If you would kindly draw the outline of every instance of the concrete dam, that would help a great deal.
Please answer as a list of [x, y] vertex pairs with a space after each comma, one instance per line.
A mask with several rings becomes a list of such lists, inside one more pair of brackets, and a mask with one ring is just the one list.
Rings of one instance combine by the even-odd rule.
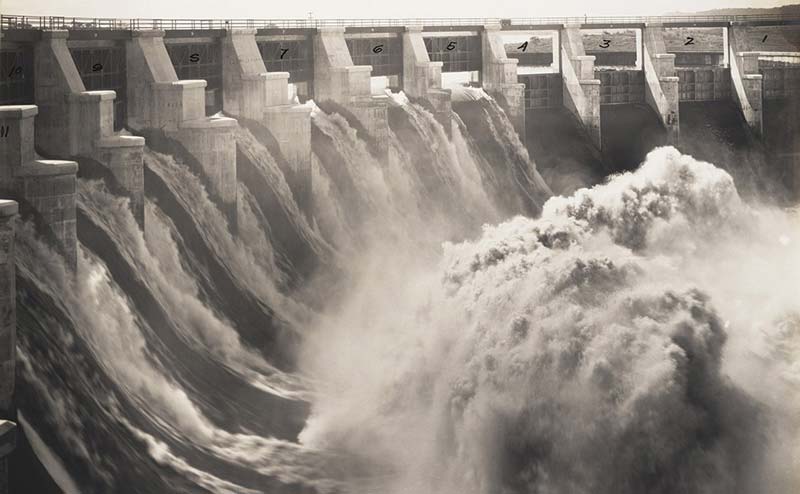
[[[96, 493], [595, 492], [756, 492], [765, 477], [786, 494], [800, 485], [795, 462], [772, 462], [800, 450], [800, 445], [772, 438], [800, 431], [792, 417], [800, 404], [760, 394], [752, 380], [776, 380], [787, 397], [800, 388], [780, 350], [800, 345], [800, 307], [790, 295], [800, 267], [789, 252], [800, 239], [796, 210], [800, 189], [800, 17], [777, 15], [541, 18], [320, 20], [67, 18], [0, 15], [0, 428], [0, 493]], [[759, 327], [759, 358], [743, 356], [749, 330]], [[748, 285], [783, 294], [762, 305]], [[611, 445], [613, 459], [596, 454], [597, 444]]]

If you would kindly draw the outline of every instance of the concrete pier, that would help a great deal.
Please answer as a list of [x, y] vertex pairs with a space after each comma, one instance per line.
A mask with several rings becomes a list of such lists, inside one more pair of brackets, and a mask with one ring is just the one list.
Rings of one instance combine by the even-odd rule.
[[747, 123], [756, 135], [761, 136], [763, 132], [763, 117], [762, 113], [763, 103], [763, 77], [759, 72], [759, 53], [749, 51], [744, 29], [733, 26], [727, 28], [730, 70], [733, 100], [738, 104]]
[[309, 216], [311, 208], [311, 108], [290, 103], [288, 87], [289, 72], [268, 73], [256, 43], [255, 30], [229, 30], [222, 43], [223, 57], [223, 99], [224, 111], [229, 114], [258, 122], [268, 130], [277, 143], [280, 151], [291, 169], [286, 178], [301, 210]]
[[403, 91], [411, 100], [420, 102], [431, 111], [436, 119], [444, 127], [449, 136], [451, 130], [452, 119], [451, 115], [452, 109], [451, 90], [441, 88], [443, 62], [432, 62], [426, 49], [420, 26], [410, 26], [405, 28], [402, 38], [403, 66], [402, 83]]
[[0, 494], [11, 494], [9, 486], [9, 457], [16, 446], [16, 423], [5, 420], [0, 420]]
[[15, 379], [16, 318], [15, 261], [14, 247], [15, 243], [15, 218], [18, 212], [18, 205], [15, 201], [7, 200], [0, 200], [0, 312], [4, 315], [0, 320], [0, 418], [13, 417], [14, 409], [13, 402]]
[[500, 24], [485, 25], [482, 34], [482, 87], [490, 95], [498, 101], [522, 139], [526, 135], [525, 126], [525, 103], [524, 99], [525, 85], [518, 82], [517, 71], [518, 59], [508, 58], [501, 35]]
[[141, 226], [144, 221], [143, 167], [142, 154], [145, 139], [139, 137], [123, 135], [114, 132], [114, 102], [116, 95], [114, 91], [86, 91], [66, 43], [68, 31], [43, 31], [41, 40], [35, 45], [35, 96], [40, 109], [36, 127], [36, 142], [40, 149], [49, 156], [71, 158], [91, 158], [110, 170], [122, 192], [129, 198], [133, 212]]
[[563, 94], [564, 106], [581, 121], [591, 140], [597, 148], [601, 148], [600, 91], [600, 80], [595, 78], [594, 69], [595, 56], [586, 56], [579, 26], [565, 26], [560, 32], [560, 49], [563, 84]]
[[659, 25], [651, 25], [642, 29], [642, 57], [645, 80], [645, 98], [650, 107], [655, 111], [666, 130], [668, 142], [673, 144], [677, 142], [680, 133], [679, 118], [679, 80], [675, 66], [675, 59], [676, 55], [667, 53], [664, 38], [664, 27]]
[[314, 98], [320, 103], [333, 102], [343, 111], [351, 114], [366, 131], [372, 146], [383, 157], [388, 153], [388, 99], [384, 96], [371, 96], [371, 66], [358, 66], [354, 65], [344, 37], [344, 28], [334, 27], [317, 29], [314, 39]]
[[209, 194], [235, 227], [237, 206], [236, 150], [233, 129], [237, 124], [235, 119], [224, 117], [205, 117], [205, 92], [206, 82], [202, 80], [179, 80], [163, 41], [164, 31], [134, 31], [126, 46], [127, 72], [127, 103], [128, 125], [140, 132], [154, 131], [163, 132], [164, 136], [181, 144], [196, 161], [210, 186]]
[[18, 106], [0, 106], [0, 127], [4, 134], [0, 141], [0, 196], [18, 200], [23, 215], [32, 215], [40, 232], [50, 239], [63, 254], [67, 265], [75, 269], [77, 260], [76, 215], [75, 217], [76, 175], [79, 166], [74, 161], [42, 160], [37, 159], [34, 149], [34, 118], [39, 110], [33, 105], [22, 105]]

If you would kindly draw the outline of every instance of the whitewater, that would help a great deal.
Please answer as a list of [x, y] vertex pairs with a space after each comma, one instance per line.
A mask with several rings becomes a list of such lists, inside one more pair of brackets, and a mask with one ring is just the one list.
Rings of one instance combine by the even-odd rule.
[[18, 221], [18, 399], [23, 428], [42, 465], [64, 492], [107, 493], [593, 493], [792, 493], [800, 490], [800, 214], [740, 197], [730, 173], [668, 147], [653, 150], [638, 169], [564, 196], [553, 196], [499, 105], [487, 95], [467, 92], [458, 95], [449, 135], [424, 107], [392, 94], [387, 158], [376, 156], [342, 115], [312, 107], [312, 204], [307, 217], [294, 198], [280, 160], [245, 123], [236, 131], [239, 185], [238, 229], [235, 234], [198, 176], [180, 157], [145, 151], [145, 229], [140, 228], [128, 206], [103, 179], [81, 178], [78, 189], [79, 260], [73, 275], [27, 222]]

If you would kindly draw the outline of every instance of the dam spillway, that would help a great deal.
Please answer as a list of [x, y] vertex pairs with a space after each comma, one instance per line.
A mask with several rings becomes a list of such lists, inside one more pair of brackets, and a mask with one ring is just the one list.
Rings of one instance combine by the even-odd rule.
[[[720, 479], [736, 469], [734, 422], [752, 426], [751, 404], [720, 379], [720, 321], [702, 293], [666, 291], [658, 302], [633, 288], [642, 280], [618, 249], [630, 249], [646, 268], [670, 278], [646, 244], [661, 220], [681, 238], [681, 217], [698, 236], [713, 222], [728, 239], [726, 208], [746, 216], [736, 194], [764, 197], [784, 207], [800, 195], [800, 44], [800, 19], [789, 16], [712, 16], [514, 19], [263, 20], [102, 19], [1, 15], [0, 26], [0, 272], [4, 281], [0, 299], [0, 494], [7, 470], [19, 492], [68, 492], [76, 485], [87, 492], [347, 492], [373, 464], [353, 451], [368, 441], [338, 409], [357, 415], [359, 395], [345, 386], [341, 401], [319, 398], [312, 375], [340, 385], [357, 383], [360, 370], [330, 367], [325, 345], [347, 354], [340, 343], [315, 334], [318, 328], [386, 353], [388, 342], [344, 329], [376, 326], [390, 335], [398, 322], [370, 313], [406, 310], [425, 319], [431, 310], [406, 283], [412, 280], [428, 287], [436, 300], [476, 301], [478, 327], [468, 343], [455, 337], [454, 328], [475, 322], [450, 313], [435, 313], [430, 327], [445, 328], [441, 340], [412, 331], [406, 344], [431, 353], [448, 344], [484, 358], [453, 380], [452, 413], [464, 421], [445, 431], [467, 449], [456, 468], [484, 467], [461, 428], [471, 420], [460, 408], [486, 383], [471, 374], [477, 367], [494, 373], [499, 356], [481, 345], [493, 313], [506, 317], [483, 293], [520, 303], [503, 343], [521, 341], [537, 331], [518, 293], [495, 294], [475, 281], [484, 276], [515, 280], [527, 271], [564, 288], [574, 282], [578, 306], [564, 307], [570, 315], [599, 305], [580, 283], [629, 294], [640, 309], [615, 299], [625, 331], [640, 327], [639, 316], [672, 323], [688, 312], [696, 316], [691, 336], [654, 332], [689, 354], [707, 348], [696, 370], [714, 395], [738, 406], [735, 418], [695, 395], [690, 374], [686, 404], [647, 388], [645, 396], [705, 412], [723, 424], [718, 431], [693, 422], [693, 433], [714, 435]], [[395, 353], [414, 387], [372, 376], [362, 391], [369, 399], [423, 395], [425, 364]], [[381, 445], [398, 440], [391, 424], [407, 424], [417, 411], [399, 406], [399, 416], [366, 407]], [[420, 478], [437, 477], [400, 448], [377, 471], [408, 463]], [[623, 372], [597, 358], [595, 378], [600, 389]], [[559, 251], [584, 245], [570, 276], [546, 266], [572, 263]], [[537, 313], [560, 331], [556, 345], [582, 348], [585, 340], [561, 341], [570, 324]], [[618, 212], [619, 202], [631, 201], [654, 216], [641, 220]], [[541, 416], [568, 428], [576, 423], [534, 400]], [[649, 485], [645, 475], [622, 457], [634, 490]], [[748, 223], [741, 228], [772, 235], [789, 219], [770, 217], [763, 231]], [[650, 151], [667, 145], [725, 168], [732, 178], [673, 150]], [[698, 473], [684, 465], [664, 461], [658, 464], [696, 481]], [[556, 489], [571, 475], [548, 458]], [[488, 468], [482, 481], [518, 492], [520, 485], [496, 479]], [[587, 461], [588, 483], [604, 478], [602, 464]], [[339, 436], [326, 421], [340, 420], [355, 442]], [[535, 296], [570, 305], [557, 288]], [[602, 432], [623, 450], [624, 433]], [[688, 440], [680, 445], [704, 457], [703, 446]], [[384, 365], [362, 355], [351, 355], [355, 364]], [[695, 254], [678, 246], [680, 255], [701, 266]], [[594, 238], [594, 229], [608, 228], [612, 239]], [[643, 170], [596, 185], [644, 163]], [[646, 367], [642, 355], [624, 354], [624, 358]], [[547, 198], [598, 185], [568, 198]], [[563, 352], [560, 366], [581, 359]], [[436, 265], [442, 243], [448, 265]], [[458, 479], [447, 479], [449, 488], [465, 488]], [[544, 264], [528, 247], [546, 251]], [[503, 263], [507, 256], [521, 262], [513, 269]], [[715, 285], [707, 289], [716, 296], [729, 294]], [[510, 462], [516, 480], [528, 478]], [[545, 385], [543, 395], [564, 399]], [[636, 343], [655, 353], [652, 340]], [[775, 236], [793, 242], [792, 232]]]

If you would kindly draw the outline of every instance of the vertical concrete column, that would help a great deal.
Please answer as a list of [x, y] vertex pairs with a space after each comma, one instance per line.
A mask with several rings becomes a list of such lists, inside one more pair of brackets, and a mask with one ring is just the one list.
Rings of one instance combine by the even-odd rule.
[[[165, 138], [179, 142], [192, 157], [210, 184], [209, 194], [225, 214], [235, 229], [237, 205], [236, 151], [233, 129], [237, 124], [235, 119], [223, 117], [205, 117], [205, 94], [206, 80], [179, 80], [163, 41], [164, 31], [134, 31], [126, 47], [128, 123], [137, 131], [162, 133]], [[175, 149], [166, 144], [162, 151], [170, 152]], [[154, 139], [150, 144], [159, 147], [159, 139]]]
[[344, 37], [344, 27], [317, 28], [313, 43], [314, 61], [314, 96], [318, 103], [334, 103], [339, 111], [355, 118], [368, 134], [371, 146], [383, 157], [388, 153], [388, 139], [389, 135], [388, 118], [388, 99], [383, 96], [374, 98], [371, 94], [371, 66], [358, 66], [354, 65]]
[[761, 136], [763, 131], [763, 118], [762, 114], [763, 100], [763, 78], [758, 69], [758, 52], [749, 51], [743, 27], [729, 26], [728, 33], [729, 59], [733, 98], [738, 104], [747, 123], [756, 135]]
[[15, 230], [14, 221], [18, 211], [18, 206], [15, 201], [7, 200], [0, 200], [0, 417], [13, 417], [14, 407], [13, 401], [15, 378], [16, 319], [15, 261], [14, 249], [15, 239]]
[[39, 108], [40, 115], [36, 127], [36, 140], [41, 149], [47, 153], [56, 156], [73, 156], [77, 154], [82, 143], [82, 127], [78, 121], [80, 95], [85, 92], [85, 87], [75, 66], [66, 44], [68, 31], [42, 31], [41, 40], [35, 44], [34, 57], [35, 100]]
[[592, 141], [599, 149], [602, 143], [601, 138], [600, 115], [600, 81], [594, 77], [594, 68], [595, 56], [586, 56], [579, 26], [564, 26], [560, 33], [560, 43], [564, 106], [582, 122]]
[[[267, 70], [255, 41], [255, 29], [237, 29], [228, 31], [222, 41], [223, 79], [223, 110], [230, 114], [254, 120], [260, 120], [263, 113], [267, 106], [267, 96], [271, 89], [281, 89], [269, 87]], [[285, 79], [288, 83], [288, 73], [278, 73], [277, 81]]]
[[223, 98], [225, 112], [255, 121], [266, 127], [277, 143], [290, 168], [286, 178], [301, 210], [308, 216], [311, 211], [311, 136], [310, 107], [290, 104], [288, 86], [289, 72], [268, 73], [255, 40], [255, 30], [230, 30], [223, 41]]
[[646, 25], [642, 30], [643, 46], [643, 67], [645, 78], [645, 95], [647, 103], [653, 108], [667, 131], [668, 142], [676, 143], [679, 137], [679, 81], [675, 67], [675, 54], [667, 54], [664, 39], [664, 27], [659, 25]]
[[0, 139], [0, 196], [16, 199], [22, 206], [24, 212], [35, 215], [41, 234], [55, 242], [55, 247], [63, 253], [67, 265], [74, 269], [77, 261], [77, 245], [75, 207], [77, 163], [70, 161], [48, 160], [39, 160], [35, 158], [34, 147], [34, 118], [37, 113], [37, 107], [33, 105], [0, 106], [0, 127], [3, 135]]
[[485, 91], [497, 100], [508, 116], [520, 136], [524, 141], [526, 133], [525, 122], [524, 84], [518, 82], [517, 69], [518, 60], [507, 57], [500, 30], [500, 24], [485, 25], [482, 34], [482, 85]]
[[142, 157], [144, 138], [114, 133], [114, 102], [116, 95], [114, 91], [86, 91], [83, 83], [66, 44], [67, 31], [44, 31], [35, 48], [35, 85], [36, 101], [41, 103], [36, 128], [36, 141], [39, 148], [50, 155], [64, 157], [91, 158], [110, 169], [118, 184], [131, 201], [131, 207], [139, 223], [143, 226], [144, 216], [143, 181], [143, 162]]
[[126, 47], [127, 95], [127, 112], [129, 124], [135, 129], [148, 128], [171, 130], [176, 130], [182, 121], [201, 119], [205, 117], [205, 94], [206, 80], [191, 80], [179, 81], [163, 41], [164, 31], [134, 31]]
[[16, 423], [5, 420], [0, 420], [0, 494], [11, 494], [8, 480], [9, 468], [8, 463], [9, 457], [15, 448], [16, 444]]
[[9, 494], [8, 469], [8, 459], [15, 446], [15, 424], [2, 418], [14, 418], [15, 410], [13, 401], [15, 378], [16, 320], [16, 306], [14, 236], [14, 220], [18, 210], [17, 202], [9, 200], [0, 200], [0, 494]]
[[452, 110], [451, 91], [441, 87], [443, 62], [432, 62], [425, 46], [421, 26], [407, 26], [402, 37], [403, 69], [403, 91], [412, 100], [421, 101], [423, 105], [429, 109], [448, 134], [451, 130], [451, 114]]

